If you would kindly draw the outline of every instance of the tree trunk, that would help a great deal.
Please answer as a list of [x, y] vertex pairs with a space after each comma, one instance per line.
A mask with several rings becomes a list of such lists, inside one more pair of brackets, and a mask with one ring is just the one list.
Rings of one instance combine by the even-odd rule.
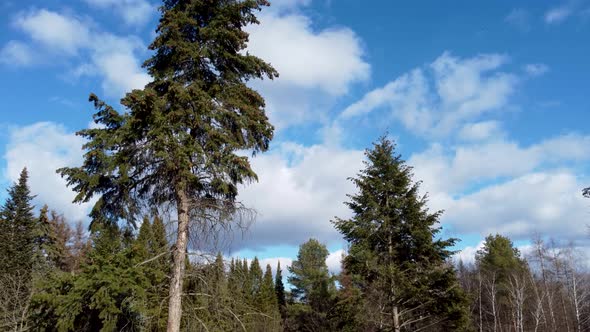
[[182, 313], [182, 303], [183, 281], [185, 272], [186, 256], [188, 237], [189, 213], [189, 204], [186, 192], [182, 189], [177, 190], [177, 207], [178, 221], [177, 240], [173, 252], [173, 259], [172, 276], [170, 284], [169, 297], [169, 304], [167, 332], [179, 332], [181, 323]]
[[397, 306], [394, 306], [393, 309], [393, 324], [394, 330], [395, 332], [399, 332], [401, 331], [400, 326], [399, 315]]

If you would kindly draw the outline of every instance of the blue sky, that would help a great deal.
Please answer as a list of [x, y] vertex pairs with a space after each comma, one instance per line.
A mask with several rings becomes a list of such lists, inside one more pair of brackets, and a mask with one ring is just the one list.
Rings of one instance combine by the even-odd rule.
[[[258, 211], [258, 220], [244, 236], [235, 237], [229, 249], [245, 256], [259, 255], [271, 261], [281, 257], [286, 262], [296, 254], [298, 244], [313, 236], [325, 242], [333, 253], [329, 262], [335, 267], [344, 244], [329, 222], [334, 216], [347, 217], [349, 213], [342, 203], [355, 188], [346, 179], [361, 169], [362, 150], [384, 132], [397, 140], [399, 151], [414, 168], [416, 179], [424, 180], [422, 190], [429, 193], [431, 209], [444, 209], [443, 235], [461, 238], [465, 257], [471, 255], [485, 234], [501, 232], [523, 246], [535, 233], [577, 243], [584, 248], [589, 246], [586, 226], [590, 217], [590, 201], [581, 197], [581, 188], [590, 183], [588, 162], [590, 158], [590, 101], [586, 97], [590, 79], [590, 1], [500, 1], [488, 2], [458, 1], [366, 2], [351, 0], [277, 0], [260, 14], [261, 25], [248, 28], [251, 35], [250, 51], [272, 63], [282, 75], [276, 81], [251, 82], [267, 99], [268, 112], [277, 129], [271, 150], [253, 160], [261, 182], [243, 189], [240, 199]], [[72, 133], [90, 125], [92, 109], [86, 98], [92, 91], [116, 106], [124, 92], [150, 81], [140, 65], [150, 55], [146, 47], [153, 37], [158, 16], [156, 0], [9, 1], [0, 4], [5, 19], [0, 21], [0, 89], [4, 106], [0, 112], [0, 182], [4, 188], [14, 181], [23, 165], [29, 167], [37, 205], [46, 203], [72, 220], [84, 219], [89, 205], [71, 206], [72, 194], [54, 173], [56, 167], [80, 164], [82, 141]]]

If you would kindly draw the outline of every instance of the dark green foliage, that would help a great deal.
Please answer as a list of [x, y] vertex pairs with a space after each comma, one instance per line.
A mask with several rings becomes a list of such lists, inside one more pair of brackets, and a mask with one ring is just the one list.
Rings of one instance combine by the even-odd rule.
[[520, 253], [518, 249], [514, 247], [512, 241], [508, 238], [498, 234], [494, 236], [490, 235], [486, 237], [483, 248], [479, 250], [476, 255], [476, 261], [479, 267], [485, 273], [496, 273], [496, 280], [500, 283], [506, 283], [511, 273], [522, 273], [526, 268], [526, 262], [520, 257]]
[[152, 224], [147, 216], [145, 216], [136, 239], [133, 245], [140, 267], [144, 273], [149, 282], [149, 286], [146, 290], [147, 302], [147, 314], [148, 318], [144, 327], [146, 330], [157, 331], [165, 329], [167, 316], [166, 303], [166, 299], [168, 292], [168, 287], [167, 276], [169, 272], [170, 253], [166, 239], [166, 235], [163, 223], [160, 217], [156, 216]]
[[291, 292], [295, 303], [288, 307], [289, 313], [289, 318], [286, 328], [293, 331], [299, 330], [327, 331], [331, 330], [328, 318], [328, 314], [332, 307], [335, 290], [334, 280], [330, 275], [326, 263], [326, 259], [329, 253], [325, 245], [314, 239], [311, 239], [300, 246], [297, 258], [288, 269], [291, 274], [288, 278], [289, 283], [293, 286]]
[[81, 167], [59, 169], [77, 193], [76, 202], [85, 202], [95, 195], [100, 197], [91, 214], [96, 218], [115, 220], [122, 218], [132, 221], [138, 211], [138, 204], [143, 201], [157, 207], [163, 203], [177, 202], [180, 189], [191, 198], [216, 198], [233, 199], [237, 194], [237, 184], [257, 178], [246, 158], [233, 153], [238, 150], [251, 149], [255, 152], [266, 150], [274, 132], [265, 114], [263, 98], [244, 83], [249, 80], [277, 76], [276, 70], [260, 59], [241, 52], [246, 46], [248, 36], [241, 28], [257, 22], [253, 13], [269, 3], [262, 0], [234, 1], [165, 1], [156, 39], [149, 47], [156, 53], [144, 65], [155, 80], [143, 89], [131, 91], [120, 103], [130, 111], [121, 114], [93, 95], [89, 96], [97, 110], [93, 120], [101, 127], [81, 130], [78, 134], [88, 139], [84, 163]]
[[277, 299], [277, 303], [279, 307], [280, 313], [283, 320], [286, 318], [286, 300], [284, 282], [283, 284], [282, 270], [280, 264], [280, 260], [277, 264], [277, 268], [275, 278], [275, 292]]
[[32, 204], [33, 195], [31, 195], [28, 185], [28, 173], [26, 168], [21, 171], [19, 179], [8, 191], [8, 197], [4, 205], [0, 211], [0, 274], [13, 273], [18, 273], [22, 278], [29, 279], [32, 271], [35, 241], [39, 236], [37, 226], [37, 221], [33, 214], [34, 207]]
[[146, 305], [147, 301], [146, 290], [151, 286], [144, 270], [136, 266], [137, 256], [132, 248], [125, 246], [124, 233], [115, 226], [105, 226], [93, 232], [93, 249], [89, 255], [87, 264], [83, 264], [79, 274], [70, 274], [57, 271], [39, 282], [39, 289], [32, 302], [34, 325], [42, 329], [64, 331], [119, 331], [123, 329], [129, 331], [141, 331], [148, 318]]
[[242, 30], [248, 25], [258, 23], [254, 13], [270, 3], [264, 0], [166, 0], [160, 8], [162, 14], [156, 31], [157, 37], [149, 47], [154, 55], [143, 64], [154, 80], [143, 89], [129, 92], [120, 102], [128, 111], [120, 113], [91, 93], [90, 98], [96, 109], [94, 120], [98, 127], [79, 131], [78, 135], [87, 138], [83, 166], [57, 170], [78, 193], [74, 202], [87, 202], [93, 197], [99, 197], [91, 213], [94, 220], [113, 224], [122, 218], [135, 226], [135, 219], [145, 205], [155, 208], [168, 204], [177, 207], [178, 223], [170, 290], [169, 328], [176, 332], [180, 329], [182, 291], [188, 242], [187, 238], [191, 216], [211, 216], [213, 224], [230, 219], [236, 207], [235, 202], [239, 185], [257, 179], [248, 158], [238, 153], [248, 149], [254, 154], [268, 149], [274, 130], [266, 115], [262, 96], [248, 86], [247, 82], [252, 79], [274, 78], [278, 73], [266, 62], [244, 51], [247, 46], [248, 34]]
[[453, 267], [446, 263], [452, 253], [448, 248], [454, 244], [454, 239], [436, 239], [440, 229], [436, 227], [441, 212], [430, 213], [426, 206], [426, 197], [419, 197], [419, 183], [413, 182], [411, 169], [394, 151], [394, 143], [382, 137], [366, 155], [365, 168], [352, 180], [358, 189], [358, 194], [350, 196], [350, 200], [347, 204], [354, 214], [351, 220], [335, 219], [334, 224], [350, 244], [349, 254], [344, 261], [345, 269], [353, 275], [353, 280], [362, 292], [365, 324], [364, 329], [371, 330], [375, 324], [385, 326], [392, 331], [398, 328], [409, 331], [441, 321], [436, 327], [445, 330], [457, 330], [465, 324], [465, 298], [458, 285]]

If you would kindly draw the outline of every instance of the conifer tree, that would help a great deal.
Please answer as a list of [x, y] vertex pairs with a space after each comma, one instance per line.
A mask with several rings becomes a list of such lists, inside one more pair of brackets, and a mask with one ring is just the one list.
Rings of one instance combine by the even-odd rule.
[[[98, 128], [81, 130], [78, 134], [88, 139], [84, 163], [81, 167], [59, 169], [60, 173], [77, 192], [76, 202], [86, 202], [95, 196], [99, 197], [91, 214], [97, 221], [108, 222], [123, 219], [133, 223], [143, 203], [156, 207], [166, 203], [175, 206], [178, 216], [176, 243], [174, 247], [172, 277], [170, 281], [169, 316], [168, 331], [179, 332], [181, 320], [181, 304], [190, 218], [230, 218], [236, 207], [235, 202], [239, 184], [257, 179], [256, 175], [247, 158], [237, 151], [250, 150], [254, 153], [267, 150], [274, 131], [264, 111], [264, 99], [245, 83], [252, 79], [274, 78], [278, 73], [268, 64], [245, 51], [249, 35], [243, 29], [249, 25], [258, 23], [255, 13], [270, 4], [265, 0], [164, 0], [156, 38], [149, 47], [155, 54], [143, 64], [154, 80], [143, 89], [130, 92], [120, 101], [128, 112], [118, 112], [94, 95], [89, 96], [97, 110], [94, 118]], [[202, 213], [213, 209], [217, 213]]]
[[25, 167], [20, 174], [18, 181], [8, 190], [8, 197], [4, 205], [0, 211], [0, 274], [6, 273], [17, 274], [24, 280], [29, 280], [32, 271], [37, 219], [33, 215], [34, 206], [32, 204], [33, 197], [28, 186], [28, 173]]
[[329, 252], [325, 246], [315, 239], [311, 239], [300, 246], [297, 258], [289, 268], [291, 274], [288, 278], [288, 282], [292, 285], [291, 292], [295, 303], [289, 307], [289, 320], [286, 324], [286, 329], [290, 331], [308, 330], [319, 331], [332, 331], [328, 317], [328, 313], [332, 307], [335, 291], [334, 279], [330, 276], [326, 262]]
[[62, 271], [67, 272], [73, 271], [74, 266], [73, 259], [74, 254], [69, 246], [73, 236], [73, 231], [62, 215], [59, 215], [55, 210], [50, 212], [48, 241], [45, 249], [50, 265]]
[[278, 302], [275, 291], [275, 284], [274, 286], [271, 266], [267, 264], [263, 278], [259, 296], [260, 306], [261, 310], [264, 315], [262, 317], [263, 331], [278, 331], [280, 328], [281, 318], [279, 310]]
[[286, 318], [286, 300], [284, 282], [283, 284], [282, 270], [280, 264], [280, 260], [277, 264], [277, 268], [275, 278], [275, 291], [278, 304], [280, 313], [283, 320]]
[[152, 229], [149, 218], [146, 216], [144, 216], [142, 223], [139, 229], [139, 232], [135, 244], [138, 251], [138, 254], [141, 259], [146, 260], [150, 257], [152, 253], [150, 249], [151, 249], [151, 243], [153, 238]]
[[311, 239], [301, 245], [296, 259], [289, 268], [291, 275], [288, 279], [289, 283], [293, 286], [291, 292], [294, 297], [303, 303], [312, 306], [312, 309], [321, 311], [329, 301], [335, 290], [334, 282], [329, 273], [326, 262], [329, 252], [325, 246], [315, 239]]
[[115, 225], [94, 227], [92, 252], [89, 252], [89, 264], [82, 264], [80, 273], [76, 274], [60, 272], [51, 273], [44, 279], [40, 281], [39, 290], [33, 298], [32, 305], [34, 313], [33, 318], [34, 325], [40, 330], [79, 331], [118, 331], [123, 330], [136, 331], [145, 329], [148, 312], [146, 306], [146, 289], [150, 289], [145, 269], [136, 265], [139, 261], [135, 250], [125, 244], [124, 232]]
[[19, 331], [28, 329], [28, 320], [30, 298], [32, 291], [33, 268], [35, 263], [41, 263], [34, 258], [40, 258], [36, 245], [42, 236], [39, 226], [40, 219], [34, 217], [32, 202], [33, 197], [30, 192], [28, 185], [28, 173], [25, 167], [20, 174], [19, 180], [8, 189], [8, 197], [0, 212], [0, 329]]
[[356, 276], [367, 309], [363, 313], [368, 325], [365, 329], [371, 329], [373, 324], [382, 325], [381, 330], [392, 331], [412, 331], [431, 325], [441, 330], [455, 330], [463, 328], [465, 321], [465, 297], [459, 288], [452, 265], [446, 263], [452, 253], [448, 248], [454, 244], [455, 239], [442, 239], [437, 235], [440, 230], [437, 225], [441, 212], [430, 213], [426, 206], [426, 197], [419, 194], [419, 183], [413, 181], [411, 169], [395, 152], [394, 144], [383, 136], [366, 154], [365, 168], [352, 180], [358, 190], [358, 194], [350, 196], [350, 200], [347, 204], [353, 213], [352, 219], [335, 219], [334, 224], [350, 244], [349, 253], [344, 262], [347, 271]]

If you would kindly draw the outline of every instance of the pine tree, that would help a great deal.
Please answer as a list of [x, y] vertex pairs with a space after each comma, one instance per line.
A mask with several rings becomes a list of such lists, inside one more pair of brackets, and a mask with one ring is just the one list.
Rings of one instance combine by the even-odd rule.
[[135, 245], [137, 249], [139, 257], [144, 260], [150, 259], [152, 254], [151, 249], [151, 243], [153, 238], [152, 229], [149, 218], [146, 216], [144, 216], [142, 223], [139, 229], [139, 233], [135, 242]]
[[325, 246], [315, 239], [311, 239], [300, 246], [297, 258], [288, 269], [291, 274], [288, 278], [288, 282], [292, 285], [291, 293], [296, 303], [289, 307], [289, 320], [286, 325], [286, 329], [292, 331], [306, 330], [321, 331], [328, 331], [332, 330], [328, 317], [328, 313], [333, 305], [335, 290], [334, 279], [330, 276], [326, 262], [329, 252]]
[[35, 268], [34, 269], [38, 271], [42, 271], [46, 270], [51, 267], [51, 263], [48, 257], [47, 248], [50, 242], [50, 235], [51, 229], [50, 220], [48, 215], [49, 209], [47, 205], [44, 205], [41, 209], [39, 215], [36, 227], [35, 226], [34, 233], [33, 264]]
[[64, 272], [70, 272], [74, 270], [73, 253], [69, 245], [72, 240], [73, 232], [71, 228], [63, 216], [54, 211], [50, 212], [48, 241], [44, 250], [47, 254], [47, 258], [52, 266]]
[[146, 306], [146, 291], [149, 287], [146, 271], [141, 267], [136, 266], [139, 260], [133, 248], [125, 245], [124, 232], [115, 225], [95, 227], [92, 235], [93, 249], [88, 255], [89, 264], [82, 264], [80, 273], [76, 274], [60, 272], [50, 273], [39, 285], [39, 289], [32, 302], [34, 326], [41, 330], [78, 331], [136, 331], [145, 329], [145, 318], [148, 312]]
[[274, 131], [264, 111], [264, 99], [246, 84], [247, 80], [277, 77], [277, 72], [268, 64], [245, 51], [249, 35], [242, 29], [249, 25], [258, 23], [255, 13], [270, 4], [265, 0], [164, 0], [156, 38], [149, 47], [155, 54], [143, 64], [154, 80], [143, 89], [130, 92], [121, 102], [129, 111], [118, 112], [93, 95], [89, 97], [96, 107], [95, 121], [100, 127], [82, 130], [78, 134], [88, 139], [84, 163], [81, 167], [59, 169], [60, 173], [77, 192], [76, 202], [86, 202], [95, 196], [99, 197], [91, 213], [94, 219], [101, 222], [111, 222], [122, 219], [133, 222], [144, 203], [156, 207], [166, 203], [175, 206], [178, 216], [177, 237], [173, 255], [174, 261], [170, 283], [169, 318], [168, 331], [179, 332], [181, 320], [181, 304], [190, 217], [197, 211], [216, 210], [224, 213], [197, 213], [218, 218], [230, 218], [234, 208], [239, 184], [257, 179], [246, 156], [237, 153], [248, 149], [255, 153], [267, 150]]
[[388, 331], [415, 330], [431, 324], [441, 330], [457, 330], [465, 325], [465, 298], [458, 286], [453, 267], [446, 263], [452, 253], [448, 248], [455, 243], [454, 239], [436, 239], [440, 230], [437, 225], [441, 212], [430, 213], [426, 206], [426, 197], [419, 196], [419, 183], [413, 182], [411, 169], [394, 151], [394, 144], [383, 136], [366, 155], [365, 168], [352, 180], [358, 189], [358, 194], [350, 196], [350, 200], [347, 204], [354, 214], [350, 220], [336, 219], [333, 223], [350, 244], [349, 254], [344, 260], [346, 271], [358, 277], [359, 286], [364, 298], [365, 308], [373, 308], [362, 312], [369, 326], [378, 322]]
[[28, 173], [25, 167], [21, 173], [19, 179], [8, 191], [8, 197], [0, 212], [0, 274], [17, 274], [25, 280], [29, 279], [32, 271], [35, 239], [37, 222], [33, 214], [34, 207], [32, 203], [34, 196], [31, 195], [28, 185]]
[[289, 283], [293, 286], [291, 290], [292, 295], [302, 303], [310, 305], [315, 310], [321, 310], [326, 307], [326, 302], [328, 302], [335, 289], [333, 280], [330, 276], [326, 262], [329, 252], [325, 246], [315, 239], [311, 239], [301, 245], [296, 259], [289, 268], [291, 274], [288, 278]]
[[[518, 249], [514, 247], [512, 241], [508, 238], [498, 234], [487, 236], [482, 247], [476, 254], [476, 263], [481, 280], [484, 289], [482, 299], [484, 318], [492, 322], [494, 328], [507, 329], [517, 326], [519, 331], [523, 324], [522, 313], [522, 307], [523, 303], [518, 303], [518, 306], [513, 306], [511, 295], [511, 291], [515, 291], [514, 286], [524, 287], [523, 278], [527, 283], [530, 276], [526, 262], [520, 257], [520, 253]], [[519, 309], [515, 311], [512, 309]]]
[[277, 264], [277, 267], [275, 279], [275, 291], [278, 304], [280, 313], [283, 320], [286, 318], [286, 300], [284, 282], [283, 284], [282, 270], [280, 264], [280, 260]]
[[275, 291], [275, 284], [274, 286], [271, 266], [267, 264], [262, 283], [259, 295], [260, 307], [264, 316], [262, 316], [262, 321], [263, 329], [260, 331], [268, 331], [270, 332], [279, 330], [281, 325], [281, 319], [278, 302]]
[[0, 212], [0, 327], [7, 330], [22, 331], [29, 329], [28, 321], [30, 297], [32, 293], [32, 282], [35, 263], [41, 263], [35, 258], [40, 258], [39, 249], [36, 245], [42, 236], [39, 224], [43, 215], [39, 219], [34, 217], [32, 202], [33, 197], [30, 192], [28, 185], [28, 175], [26, 167], [21, 173], [19, 179], [8, 191], [8, 197]]

